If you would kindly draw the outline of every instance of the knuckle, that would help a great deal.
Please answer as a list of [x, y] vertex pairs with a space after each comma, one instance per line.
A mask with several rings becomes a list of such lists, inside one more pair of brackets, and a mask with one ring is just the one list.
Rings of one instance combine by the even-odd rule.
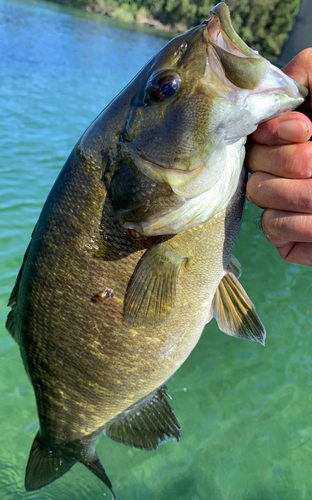
[[261, 224], [263, 232], [268, 241], [273, 242], [277, 239], [276, 238], [278, 230], [278, 219], [276, 219], [273, 215], [274, 211], [270, 209], [266, 209], [263, 213], [261, 219]]
[[299, 53], [298, 57], [307, 61], [309, 65], [312, 57], [312, 48], [310, 47], [306, 49], [305, 49]]
[[282, 259], [287, 262], [293, 262], [292, 257], [292, 251], [295, 245], [295, 243], [291, 243], [281, 247], [277, 247], [277, 249]]
[[263, 187], [263, 173], [261, 172], [254, 172], [248, 181], [247, 186], [247, 196], [251, 197], [252, 199], [256, 199], [261, 191]]
[[253, 137], [256, 142], [261, 145], [270, 146], [274, 145], [278, 143], [278, 137], [276, 131], [276, 125], [278, 121], [277, 117], [267, 121], [260, 124], [255, 132], [254, 131]]
[[300, 185], [298, 191], [296, 198], [297, 198], [296, 203], [300, 209], [304, 212], [308, 213], [312, 213], [312, 181], [307, 182], [309, 183], [304, 183], [304, 184], [300, 190]]
[[312, 170], [312, 142], [307, 142], [296, 145], [286, 145], [280, 146], [272, 150], [271, 160], [273, 167], [278, 173], [278, 175], [284, 175], [289, 178], [306, 179], [311, 178]]
[[290, 239], [290, 234], [289, 232], [291, 224], [289, 217], [286, 213], [278, 210], [270, 209], [266, 209], [262, 216], [261, 223], [263, 232], [266, 238], [272, 243], [276, 246], [279, 247], [289, 243]]
[[312, 266], [312, 244], [308, 243], [294, 242], [282, 248], [277, 248], [283, 260], [287, 262], [303, 265]]
[[294, 172], [295, 176], [299, 179], [306, 179], [311, 178], [312, 170], [312, 142], [307, 142], [294, 147], [289, 163], [289, 168]]

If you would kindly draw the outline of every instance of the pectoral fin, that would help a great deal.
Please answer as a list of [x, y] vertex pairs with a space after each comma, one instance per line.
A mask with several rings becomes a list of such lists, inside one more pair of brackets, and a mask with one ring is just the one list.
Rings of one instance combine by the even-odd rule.
[[162, 387], [147, 396], [108, 423], [105, 427], [103, 432], [107, 436], [116, 441], [121, 442], [126, 445], [150, 451], [155, 449], [161, 444], [173, 439], [179, 440], [181, 433], [180, 426], [175, 416], [173, 411], [166, 398], [167, 394], [166, 387]]
[[216, 292], [214, 299], [214, 316], [217, 320], [219, 329], [225, 333], [232, 336], [258, 342], [264, 345], [266, 333], [263, 325], [255, 310], [255, 308], [245, 291], [233, 273], [230, 271], [222, 279]]
[[177, 279], [182, 265], [187, 259], [176, 255], [166, 248], [164, 243], [160, 243], [148, 250], [143, 256], [134, 272], [125, 298], [124, 315], [125, 324], [130, 327], [151, 326], [155, 326], [162, 323], [171, 313], [173, 309], [175, 300]]

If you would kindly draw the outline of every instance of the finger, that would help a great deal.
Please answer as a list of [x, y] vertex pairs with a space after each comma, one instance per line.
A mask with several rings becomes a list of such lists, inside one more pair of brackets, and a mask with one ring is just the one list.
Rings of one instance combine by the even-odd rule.
[[312, 243], [304, 243], [299, 242], [295, 243], [289, 243], [282, 247], [277, 248], [280, 255], [285, 261], [297, 264], [312, 266]]
[[301, 113], [294, 111], [260, 124], [257, 129], [252, 135], [252, 137], [257, 143], [267, 145], [281, 145], [289, 143], [302, 143], [308, 141], [312, 134], [312, 124], [308, 117]]
[[309, 101], [304, 107], [300, 106], [300, 111], [306, 115], [312, 120], [312, 55], [312, 48], [304, 50], [297, 55], [294, 59], [283, 68], [283, 72], [284, 72], [293, 79], [305, 86], [310, 92]]
[[269, 208], [278, 210], [282, 210], [294, 212], [312, 213], [312, 179], [290, 179], [282, 178], [263, 172], [255, 172], [248, 181], [247, 186], [247, 199], [261, 208]]
[[[302, 51], [283, 68], [283, 72], [289, 76], [309, 89], [311, 94], [312, 86], [312, 75], [311, 68], [312, 52], [312, 48], [309, 48]], [[310, 95], [310, 103], [312, 106], [312, 95]]]
[[300, 83], [309, 89], [310, 93], [309, 100], [306, 104], [300, 107], [300, 111], [307, 116], [312, 120], [312, 58], [312, 48], [304, 50], [297, 55], [294, 59], [283, 68], [283, 72], [284, 72], [293, 79]]
[[295, 179], [301, 179], [310, 178], [312, 175], [312, 142], [304, 142], [306, 143], [292, 145], [292, 144], [277, 146], [265, 146], [253, 143], [247, 148], [246, 155], [246, 161], [249, 171], [254, 172], [258, 170], [272, 174], [276, 176], [285, 177]]
[[304, 243], [312, 243], [312, 215], [310, 214], [290, 212], [271, 209], [264, 210], [261, 220], [262, 228], [266, 238], [276, 246], [281, 247], [289, 243], [301, 242]]
[[312, 215], [281, 211], [268, 209], [264, 211], [261, 222], [263, 231], [268, 240], [276, 246], [282, 258], [289, 262], [308, 265], [312, 266]]
[[286, 74], [306, 87], [310, 90], [310, 99], [308, 105], [302, 110], [302, 113], [295, 112], [286, 114], [282, 116], [260, 125], [257, 130], [253, 135], [254, 140], [262, 144], [279, 144], [287, 142], [303, 142], [308, 139], [304, 139], [304, 124], [296, 123], [287, 123], [287, 121], [300, 120], [304, 121], [311, 131], [311, 123], [307, 116], [311, 118], [312, 102], [312, 47], [302, 51], [288, 64], [282, 69]]

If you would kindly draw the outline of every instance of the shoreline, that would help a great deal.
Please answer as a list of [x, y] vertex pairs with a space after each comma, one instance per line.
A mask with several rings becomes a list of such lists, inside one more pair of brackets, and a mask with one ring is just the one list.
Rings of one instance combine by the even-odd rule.
[[114, 0], [45, 0], [49, 2], [69, 7], [110, 18], [118, 21], [122, 21], [129, 24], [134, 24], [147, 27], [166, 33], [170, 33], [174, 36], [181, 34], [187, 31], [193, 24], [188, 25], [186, 22], [178, 22], [164, 23], [152, 15], [146, 7], [137, 8], [136, 4], [127, 4], [120, 5]]
[[[157, 0], [157, 4], [149, 0], [134, 0], [129, 3], [125, 0], [46, 0], [52, 3], [75, 8], [81, 11], [96, 14], [129, 24], [150, 28], [162, 33], [174, 36], [185, 33], [188, 29], [199, 24], [209, 17], [210, 9], [217, 0], [207, 0], [207, 6], [195, 3], [191, 0]], [[241, 0], [231, 0], [231, 8], [233, 23], [238, 34], [246, 44], [272, 62], [278, 59], [287, 40], [300, 6], [301, 0], [283, 0], [288, 9], [285, 17], [285, 9], [281, 7], [280, 0], [262, 0], [261, 4], [255, 4], [255, 8], [251, 11], [247, 11], [241, 4]], [[268, 16], [268, 5], [270, 5], [271, 16]], [[283, 29], [281, 29], [281, 19], [283, 19]]]
[[172, 25], [170, 24], [164, 24], [150, 15], [145, 16], [140, 14], [134, 15], [132, 20], [126, 21], [122, 16], [121, 9], [118, 9], [118, 12], [116, 16], [116, 11], [105, 8], [98, 5], [92, 4], [94, 5], [88, 5], [82, 10], [86, 10], [88, 12], [112, 18], [118, 20], [135, 24], [152, 28], [161, 31], [168, 33], [170, 32], [177, 35], [186, 32], [188, 28], [186, 24], [181, 23]]

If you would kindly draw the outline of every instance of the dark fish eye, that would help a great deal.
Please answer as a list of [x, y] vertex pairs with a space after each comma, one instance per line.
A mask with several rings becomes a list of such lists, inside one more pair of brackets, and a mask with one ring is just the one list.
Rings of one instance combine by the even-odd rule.
[[166, 72], [162, 72], [152, 76], [147, 85], [147, 90], [149, 98], [156, 102], [163, 101], [171, 97], [177, 93], [180, 89], [182, 84], [180, 76], [177, 73], [173, 74], [169, 74]]

